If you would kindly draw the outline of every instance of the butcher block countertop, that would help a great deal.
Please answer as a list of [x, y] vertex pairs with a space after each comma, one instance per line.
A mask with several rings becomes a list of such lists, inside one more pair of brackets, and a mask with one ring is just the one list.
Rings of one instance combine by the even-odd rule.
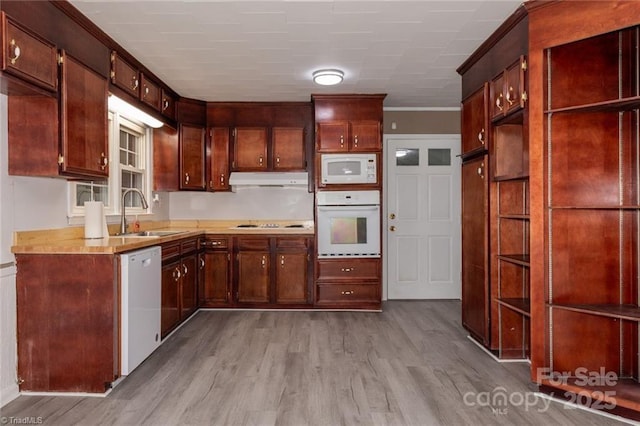
[[[169, 235], [153, 236], [114, 236], [118, 231], [119, 225], [109, 225], [110, 237], [99, 239], [84, 239], [84, 227], [73, 227], [48, 230], [22, 231], [14, 233], [14, 244], [11, 251], [15, 254], [116, 254], [186, 238], [207, 235], [273, 235], [277, 236], [292, 235], [314, 235], [314, 221], [306, 220], [244, 220], [239, 221], [217, 220], [194, 220], [184, 221], [141, 222], [141, 231], [169, 231], [178, 232]], [[237, 227], [240, 225], [251, 225], [251, 227]]]

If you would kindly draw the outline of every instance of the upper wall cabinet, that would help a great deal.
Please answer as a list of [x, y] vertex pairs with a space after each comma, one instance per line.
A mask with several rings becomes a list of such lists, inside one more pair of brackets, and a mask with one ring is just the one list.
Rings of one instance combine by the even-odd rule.
[[180, 189], [189, 190], [203, 190], [206, 188], [205, 175], [205, 129], [200, 126], [181, 124], [179, 138], [180, 172]]
[[57, 70], [57, 50], [55, 45], [35, 34], [11, 19], [2, 11], [0, 15], [2, 36], [2, 55], [1, 59], [2, 71], [23, 80], [40, 88], [52, 91], [56, 91], [58, 87]]
[[300, 127], [274, 127], [272, 130], [272, 145], [273, 169], [277, 171], [302, 170], [306, 169], [304, 135], [304, 129]]
[[232, 169], [240, 171], [266, 171], [268, 168], [267, 154], [268, 136], [268, 130], [264, 127], [239, 127], [234, 129], [233, 134], [233, 156]]
[[16, 175], [57, 177], [62, 176], [85, 178], [104, 178], [108, 176], [107, 98], [108, 94], [108, 83], [106, 78], [89, 68], [81, 62], [62, 51], [60, 55], [60, 90], [59, 99], [42, 96], [9, 96], [8, 103], [9, 174]]
[[159, 86], [142, 73], [141, 74], [141, 79], [140, 98], [143, 102], [157, 110], [161, 110], [161, 90]]
[[367, 121], [345, 121], [325, 122], [320, 122], [317, 126], [317, 152], [344, 152], [351, 151], [355, 152], [362, 151], [366, 152], [375, 151], [379, 151], [382, 149], [381, 136], [381, 127], [379, 121], [365, 120]]
[[237, 171], [282, 171], [305, 170], [306, 165], [304, 137], [304, 127], [274, 127], [270, 129], [263, 127], [239, 127], [234, 129], [234, 144], [232, 170]]
[[499, 119], [518, 110], [524, 108], [527, 98], [527, 94], [525, 88], [525, 72], [527, 68], [526, 57], [520, 56], [519, 60], [512, 64], [491, 81], [492, 119]]
[[113, 51], [111, 54], [111, 82], [118, 87], [138, 99], [140, 95], [140, 74], [138, 70], [122, 58], [117, 52]]
[[482, 87], [467, 98], [462, 101], [461, 115], [462, 139], [462, 154], [473, 152], [483, 151], [488, 149], [489, 126], [488, 119], [488, 100], [489, 86], [486, 82]]

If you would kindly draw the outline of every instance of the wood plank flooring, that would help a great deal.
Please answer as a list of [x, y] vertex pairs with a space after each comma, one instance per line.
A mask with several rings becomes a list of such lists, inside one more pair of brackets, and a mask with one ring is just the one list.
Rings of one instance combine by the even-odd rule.
[[[529, 382], [528, 363], [500, 364], [493, 360], [468, 339], [460, 323], [460, 303], [456, 301], [394, 301], [385, 303], [383, 313], [318, 312], [200, 311], [105, 398], [57, 396], [21, 396], [0, 409], [0, 415], [6, 418], [40, 417], [43, 424], [60, 425], [295, 425], [552, 425], [597, 425], [620, 424], [614, 420], [540, 399], [533, 406], [525, 406], [523, 399], [534, 401], [534, 388]], [[490, 396], [510, 395], [507, 404], [490, 405]]]

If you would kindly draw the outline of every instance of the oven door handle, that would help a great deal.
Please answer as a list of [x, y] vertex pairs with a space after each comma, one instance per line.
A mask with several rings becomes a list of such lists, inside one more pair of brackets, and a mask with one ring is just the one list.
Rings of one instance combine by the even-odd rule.
[[342, 205], [340, 206], [318, 206], [318, 211], [330, 212], [337, 211], [339, 212], [347, 210], [366, 211], [375, 211], [379, 210], [379, 205]]

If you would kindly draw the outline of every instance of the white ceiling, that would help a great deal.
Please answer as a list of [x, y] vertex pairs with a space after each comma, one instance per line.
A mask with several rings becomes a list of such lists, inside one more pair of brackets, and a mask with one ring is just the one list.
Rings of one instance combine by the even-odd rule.
[[[460, 100], [460, 78], [455, 70], [520, 5], [523, 0], [387, 0], [377, 1], [355, 0], [261, 0], [117, 1], [95, 0], [71, 0], [70, 2], [181, 96], [208, 101], [309, 101], [311, 93], [387, 93], [385, 107], [424, 107], [429, 108], [458, 107]], [[311, 80], [312, 71], [323, 68], [339, 68], [345, 72], [345, 81], [331, 88], [315, 85]]]

